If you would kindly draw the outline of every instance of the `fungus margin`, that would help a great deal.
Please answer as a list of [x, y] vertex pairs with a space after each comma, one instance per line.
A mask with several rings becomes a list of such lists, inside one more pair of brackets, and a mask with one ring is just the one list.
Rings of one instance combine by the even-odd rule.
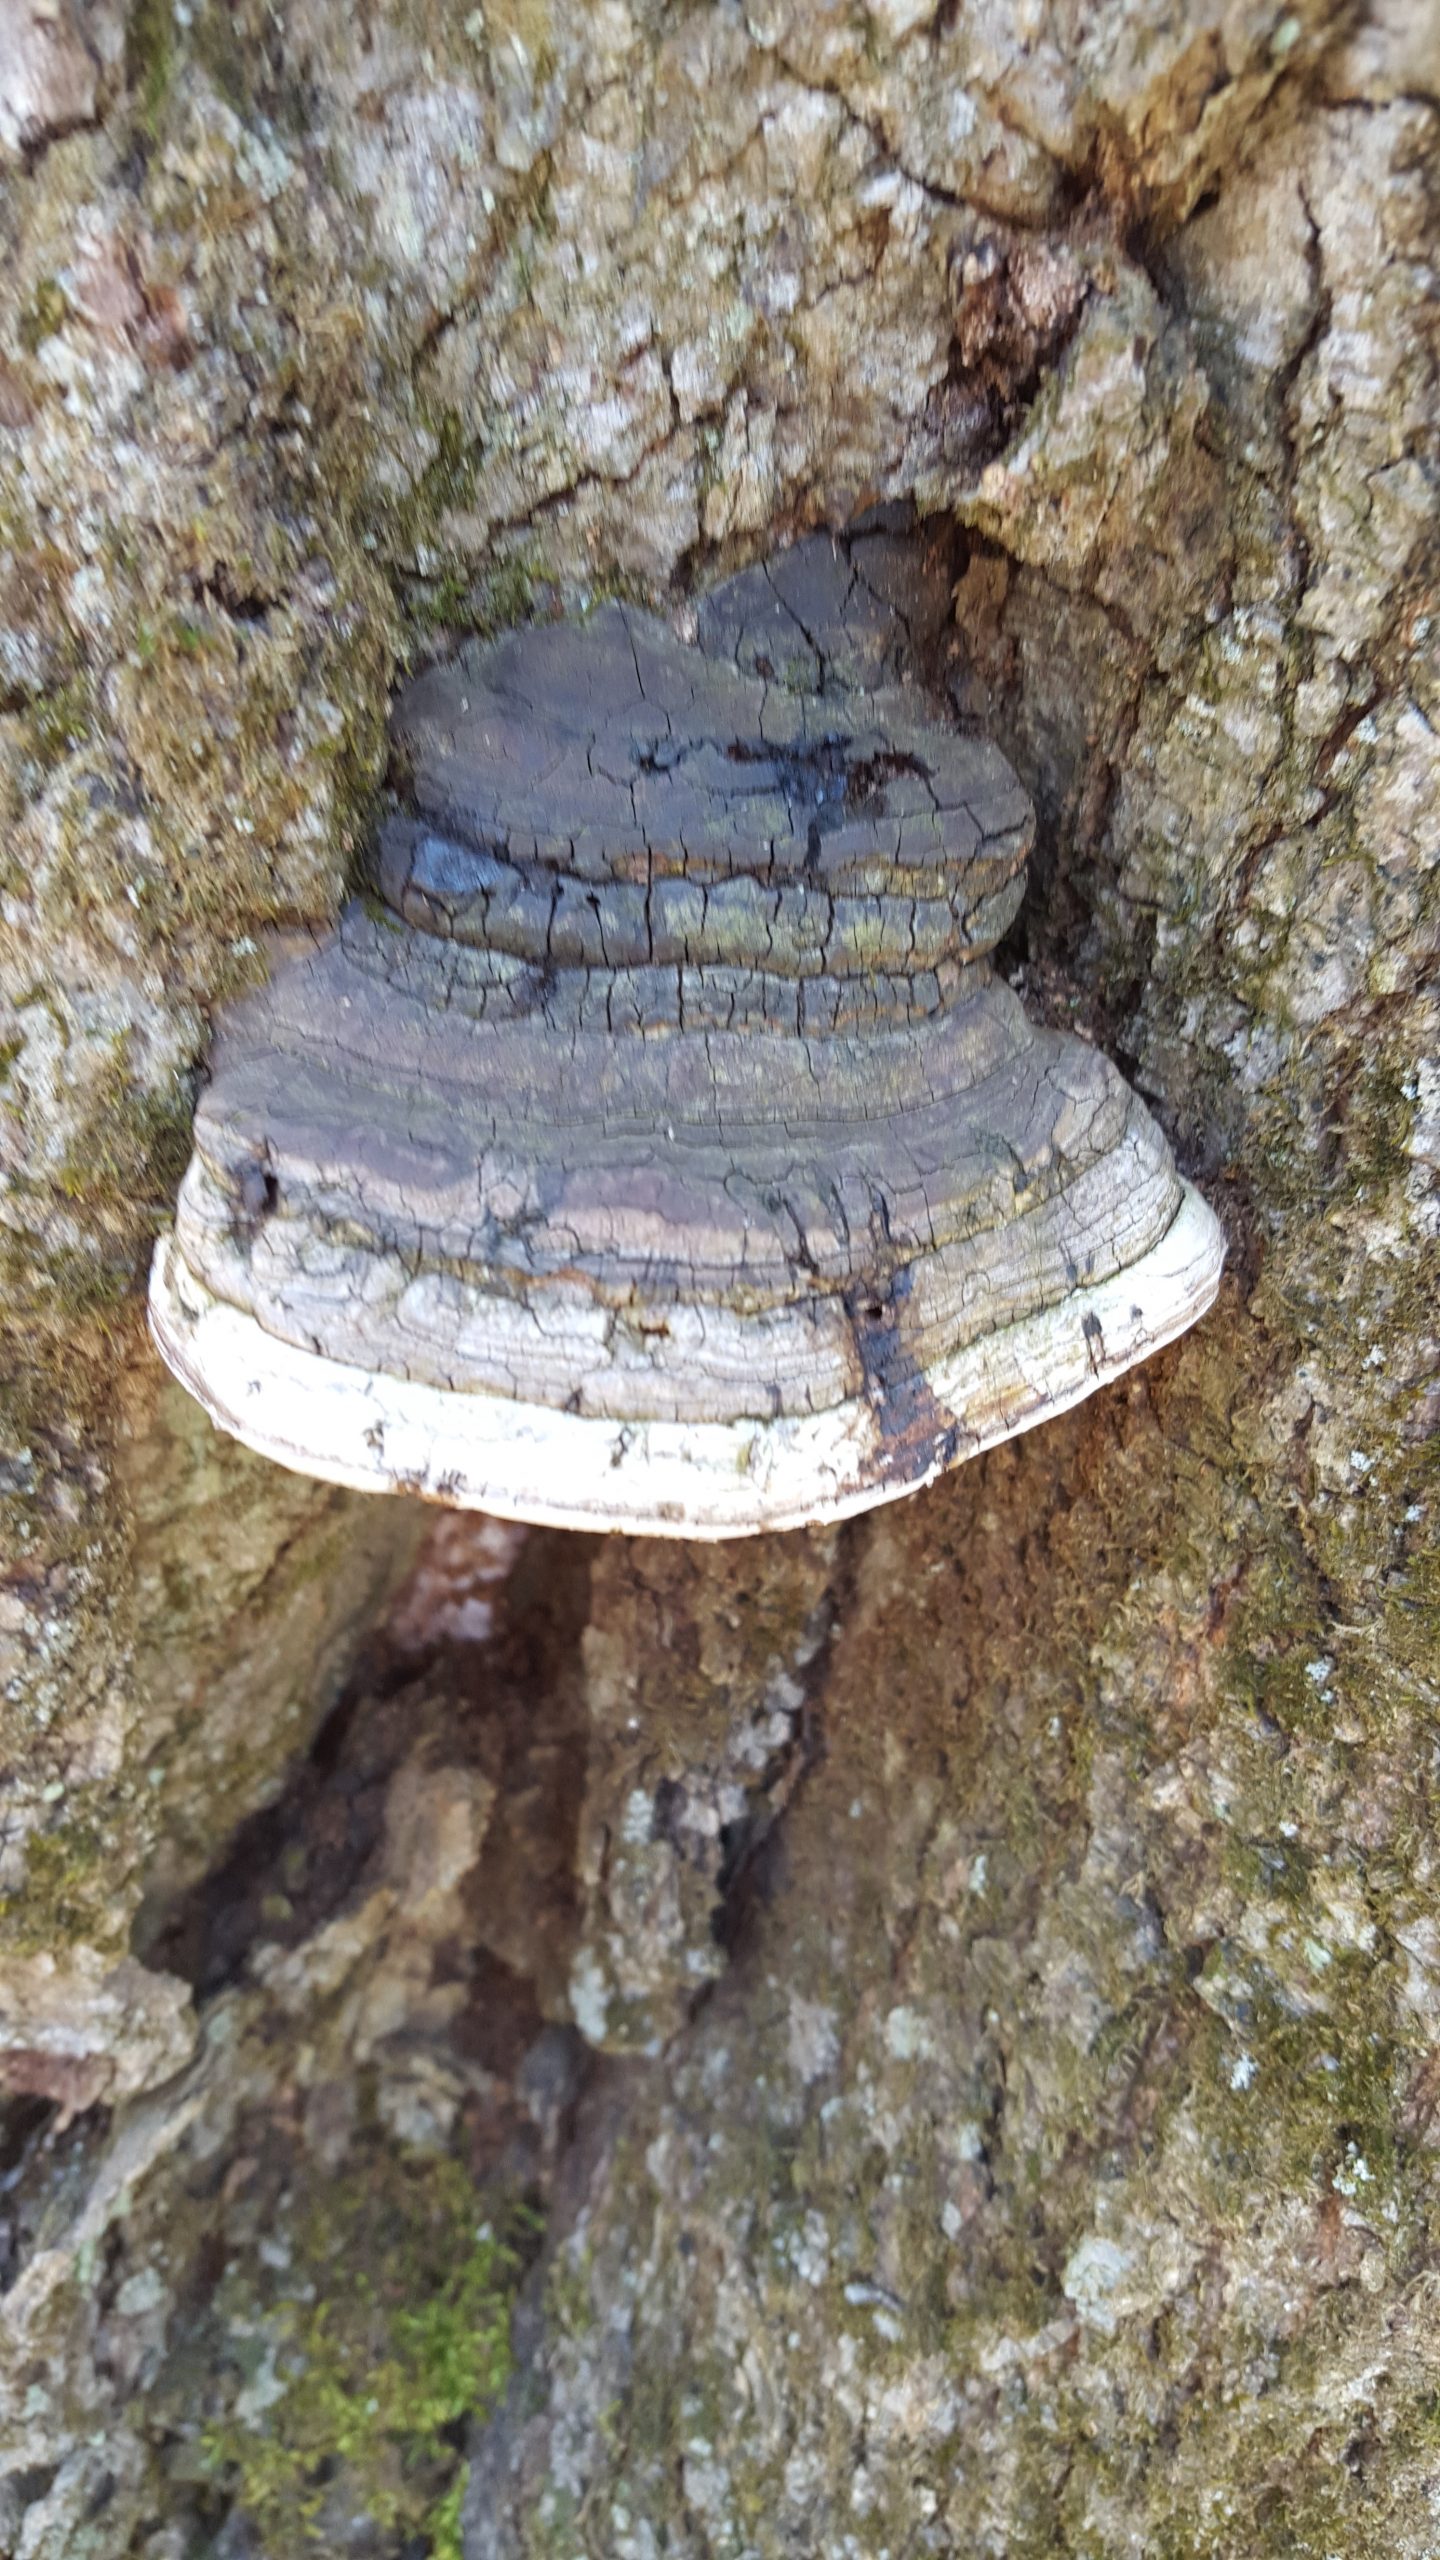
[[283, 1342], [209, 1292], [185, 1264], [170, 1233], [159, 1241], [152, 1268], [149, 1321], [165, 1361], [221, 1427], [277, 1463], [365, 1492], [394, 1491], [561, 1528], [712, 1540], [830, 1523], [919, 1489], [949, 1466], [1064, 1411], [1180, 1335], [1209, 1308], [1217, 1292], [1225, 1244], [1216, 1216], [1191, 1185], [1182, 1181], [1180, 1205], [1162, 1239], [1128, 1269], [979, 1339], [926, 1372], [926, 1383], [947, 1423], [907, 1476], [893, 1474], [875, 1401], [858, 1396], [811, 1416], [709, 1423], [614, 1422], [475, 1391], [460, 1393], [357, 1368]]

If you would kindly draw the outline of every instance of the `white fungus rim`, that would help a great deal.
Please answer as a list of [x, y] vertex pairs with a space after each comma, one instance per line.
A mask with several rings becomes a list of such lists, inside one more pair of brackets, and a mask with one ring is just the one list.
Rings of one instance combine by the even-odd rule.
[[1224, 1256], [1223, 1235], [1213, 1212], [1189, 1183], [1182, 1183], [1180, 1206], [1162, 1238], [1130, 1268], [967, 1345], [926, 1372], [936, 1403], [958, 1422], [953, 1445], [922, 1472], [886, 1480], [886, 1444], [874, 1404], [856, 1397], [817, 1414], [722, 1422], [615, 1422], [476, 1391], [459, 1392], [361, 1369], [278, 1340], [245, 1313], [214, 1297], [189, 1269], [169, 1232], [159, 1240], [152, 1267], [149, 1307], [152, 1335], [167, 1365], [220, 1427], [257, 1452], [291, 1469], [363, 1492], [401, 1492], [545, 1526], [710, 1540], [831, 1523], [918, 1489], [949, 1467], [1070, 1407], [1183, 1333], [1214, 1301]]

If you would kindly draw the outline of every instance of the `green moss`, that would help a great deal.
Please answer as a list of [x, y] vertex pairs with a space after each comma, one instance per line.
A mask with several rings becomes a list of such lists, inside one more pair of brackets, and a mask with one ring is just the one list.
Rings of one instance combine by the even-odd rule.
[[120, 1035], [85, 1134], [65, 1151], [57, 1185], [66, 1199], [94, 1207], [113, 1202], [131, 1216], [139, 1209], [149, 1226], [168, 1209], [188, 1160], [192, 1103], [188, 1083], [157, 1093], [132, 1081], [129, 1035]]
[[1220, 1849], [1220, 1871], [1225, 1882], [1237, 1889], [1243, 1899], [1262, 1902], [1273, 1898], [1301, 1908], [1310, 1894], [1312, 1858], [1298, 1843], [1283, 1837], [1251, 1839], [1227, 1834]]
[[[1193, 2120], [1205, 2137], [1218, 2211], [1232, 2204], [1237, 2187], [1306, 2194], [1334, 2183], [1343, 2192], [1364, 2192], [1369, 2205], [1408, 2191], [1417, 2165], [1396, 2139], [1396, 2088], [1407, 2072], [1407, 2057], [1390, 2032], [1373, 1967], [1354, 1958], [1342, 1968], [1325, 2013], [1298, 2017], [1256, 1967], [1237, 1990], [1244, 2015], [1231, 2027], [1208, 2023], [1191, 2045]], [[1242, 2090], [1232, 2080], [1241, 2036], [1251, 2076]]]
[[66, 682], [37, 698], [29, 724], [30, 745], [38, 763], [48, 770], [85, 741], [90, 731], [93, 709], [89, 678], [79, 671]]
[[[395, 513], [395, 533], [400, 551], [413, 557], [427, 551], [438, 523], [448, 510], [466, 504], [473, 495], [475, 483], [475, 449], [458, 411], [448, 408], [430, 422], [436, 438], [436, 449], [429, 463]], [[452, 577], [446, 572], [427, 573], [425, 582], [443, 589], [448, 584], [468, 584], [470, 569], [463, 565]]]
[[33, 355], [44, 341], [58, 332], [69, 316], [70, 306], [62, 288], [55, 277], [46, 277], [40, 281], [20, 317], [18, 327], [20, 341], [26, 352]]
[[592, 2263], [588, 2252], [578, 2255], [571, 2248], [553, 2258], [546, 2275], [545, 2292], [546, 2327], [555, 2334], [579, 2340], [593, 2328], [595, 2317], [592, 2293]]
[[359, 892], [359, 903], [370, 921], [394, 933], [403, 933], [405, 927], [393, 909], [371, 888], [363, 887]]
[[488, 571], [476, 590], [478, 629], [497, 632], [527, 618], [534, 613], [534, 571], [523, 554], [517, 550]]
[[100, 1830], [82, 1816], [75, 1816], [31, 1837], [27, 1845], [24, 1886], [0, 1899], [0, 1941], [17, 1953], [44, 1953], [94, 1936], [96, 1883], [106, 1861], [106, 1843]]
[[434, 2502], [426, 2522], [429, 2544], [430, 2560], [462, 2560], [461, 2518], [468, 2468], [461, 2468], [450, 2487]]
[[1344, 1082], [1337, 1107], [1342, 1183], [1357, 1199], [1367, 1199], [1407, 1177], [1412, 1168], [1408, 1148], [1416, 1113], [1415, 1089], [1399, 1059], [1382, 1051], [1363, 1052]]
[[469, 622], [472, 582], [467, 568], [462, 565], [414, 583], [409, 599], [412, 617], [421, 630], [443, 632]]
[[94, 1250], [60, 1244], [46, 1248], [33, 1241], [0, 1236], [0, 1279], [4, 1280], [7, 1312], [18, 1317], [39, 1316], [60, 1327], [111, 1314], [126, 1301], [136, 1283], [137, 1267], [128, 1256], [119, 1261], [108, 1258], [98, 1243]]
[[174, 0], [131, 0], [126, 36], [125, 59], [126, 82], [135, 100], [137, 116], [143, 128], [153, 133], [173, 81], [176, 44]]
[[222, 99], [239, 117], [248, 118], [254, 111], [252, 88], [255, 65], [253, 44], [247, 48], [244, 28], [237, 27], [234, 0], [211, 0], [195, 20], [193, 36], [195, 58], [201, 63]]
[[410, 615], [420, 629], [433, 632], [458, 631], [487, 637], [531, 618], [535, 611], [535, 574], [523, 552], [516, 551], [478, 575], [472, 563], [462, 560], [445, 569], [407, 582]]
[[[456, 2560], [463, 2485], [460, 2433], [502, 2391], [510, 2370], [509, 2319], [526, 2233], [525, 2218], [509, 2215], [504, 2230], [481, 2218], [484, 2200], [459, 2163], [366, 2147], [350, 2177], [309, 2195], [287, 2232], [291, 2255], [283, 2286], [268, 2304], [256, 2301], [254, 2271], [226, 2278], [233, 2355], [245, 2362], [228, 2414], [210, 2423], [203, 2442], [207, 2462], [272, 2550], [294, 2553], [334, 2546], [326, 2511], [338, 2501], [384, 2536], [418, 2541], [434, 2560]], [[244, 2391], [263, 2370], [263, 2389]]]

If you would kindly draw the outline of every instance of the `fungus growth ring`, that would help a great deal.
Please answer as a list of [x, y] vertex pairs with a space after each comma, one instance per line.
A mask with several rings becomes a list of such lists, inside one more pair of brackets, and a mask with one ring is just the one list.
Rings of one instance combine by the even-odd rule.
[[1018, 908], [1033, 822], [1028, 799], [994, 745], [960, 733], [922, 677], [921, 625], [938, 607], [911, 546], [880, 534], [807, 542], [705, 597], [693, 641], [622, 605], [475, 646], [412, 684], [395, 709], [396, 788], [378, 839], [379, 900], [353, 906], [326, 940], [289, 938], [265, 987], [225, 1014], [175, 1220], [152, 1270], [151, 1327], [164, 1358], [222, 1427], [278, 1461], [328, 1479], [570, 1526], [712, 1538], [833, 1520], [913, 1489], [966, 1457], [1067, 1407], [1186, 1328], [1214, 1298], [1223, 1253], [1219, 1226], [1114, 1068], [1083, 1040], [1032, 1024], [988, 958]]

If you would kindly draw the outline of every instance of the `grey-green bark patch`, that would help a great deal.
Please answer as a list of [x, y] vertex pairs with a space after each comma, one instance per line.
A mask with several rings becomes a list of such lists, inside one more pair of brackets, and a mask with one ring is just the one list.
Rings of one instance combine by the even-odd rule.
[[336, 2177], [319, 2170], [290, 2192], [262, 2250], [228, 2266], [209, 2311], [220, 2359], [206, 2394], [222, 2404], [199, 2438], [202, 2466], [254, 2526], [266, 2551], [292, 2553], [332, 2548], [337, 2519], [434, 2560], [455, 2560], [464, 2430], [494, 2403], [509, 2376], [509, 2315], [528, 2237], [513, 2208], [478, 2188], [456, 2160], [406, 2157], [365, 2144]]
[[131, 0], [126, 34], [125, 63], [126, 78], [134, 97], [135, 111], [142, 130], [154, 133], [174, 75], [176, 47], [176, 13], [174, 0]]

